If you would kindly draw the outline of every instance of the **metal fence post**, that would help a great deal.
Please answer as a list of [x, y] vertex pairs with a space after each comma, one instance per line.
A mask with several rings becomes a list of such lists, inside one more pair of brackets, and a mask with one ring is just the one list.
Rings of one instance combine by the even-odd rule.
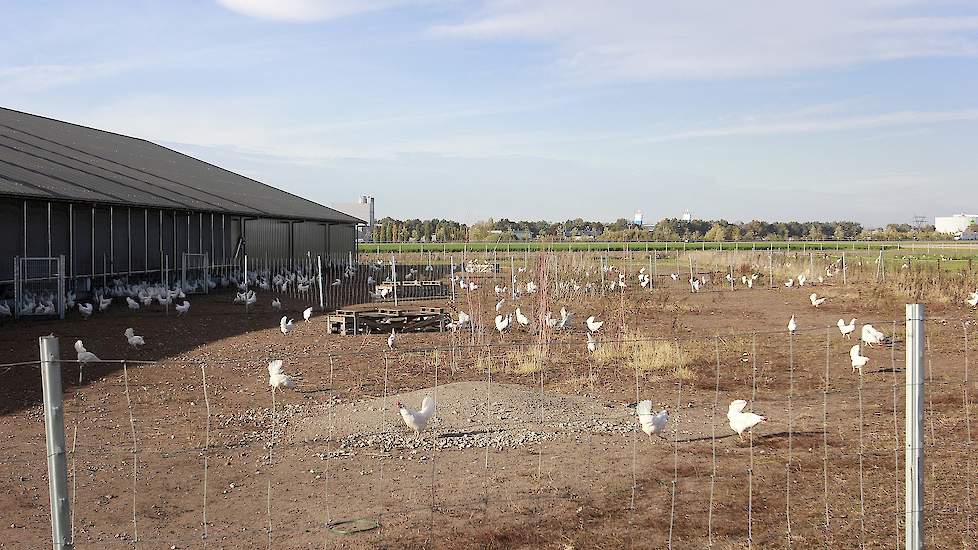
[[396, 266], [396, 261], [395, 256], [392, 252], [391, 257], [391, 269], [393, 289], [394, 304], [396, 308], [398, 305], [398, 297], [397, 288], [398, 284]]
[[74, 548], [71, 536], [65, 443], [63, 402], [59, 345], [58, 337], [50, 336], [39, 337], [39, 347], [46, 444], [53, 547], [54, 550], [70, 550]]
[[906, 356], [905, 455], [905, 546], [907, 550], [923, 549], [924, 533], [924, 341], [924, 306], [920, 304], [907, 304], [906, 309]]

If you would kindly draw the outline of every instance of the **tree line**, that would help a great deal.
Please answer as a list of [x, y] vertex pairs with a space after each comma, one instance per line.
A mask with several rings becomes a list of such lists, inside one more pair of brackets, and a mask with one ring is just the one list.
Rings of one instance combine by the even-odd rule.
[[882, 228], [868, 229], [853, 221], [811, 222], [780, 221], [769, 222], [754, 220], [747, 222], [730, 222], [726, 220], [685, 220], [677, 218], [664, 218], [649, 228], [638, 227], [630, 220], [622, 218], [610, 223], [586, 220], [579, 218], [557, 222], [545, 221], [513, 221], [505, 218], [481, 221], [470, 225], [447, 219], [414, 219], [402, 220], [386, 217], [377, 222], [372, 231], [373, 240], [383, 242], [508, 242], [526, 240], [560, 241], [564, 240], [639, 241], [707, 241], [711, 242], [809, 240], [813, 241], [870, 239], [879, 240], [935, 239], [948, 237], [934, 232], [933, 226], [913, 227], [908, 224], [889, 224]]

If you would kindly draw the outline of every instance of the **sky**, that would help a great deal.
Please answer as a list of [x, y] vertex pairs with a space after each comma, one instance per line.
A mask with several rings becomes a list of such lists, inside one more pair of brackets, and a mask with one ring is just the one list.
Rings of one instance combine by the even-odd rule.
[[613, 220], [643, 209], [647, 220], [680, 216], [687, 208], [695, 218], [738, 220], [852, 220], [872, 225], [978, 210], [978, 3], [936, 0], [705, 1], [591, 0], [197, 0], [93, 2], [0, 0], [0, 106], [145, 138], [322, 203], [353, 202], [363, 193], [376, 197], [378, 217], [454, 219], [469, 222], [488, 218]]

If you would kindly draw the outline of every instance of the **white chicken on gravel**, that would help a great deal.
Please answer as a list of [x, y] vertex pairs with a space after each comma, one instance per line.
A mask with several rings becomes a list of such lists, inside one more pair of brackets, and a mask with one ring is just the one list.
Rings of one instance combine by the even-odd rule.
[[661, 438], [669, 417], [668, 410], [664, 409], [653, 415], [652, 408], [653, 404], [651, 400], [645, 400], [638, 403], [636, 407], [636, 412], [638, 419], [643, 431], [649, 438], [650, 444], [652, 441], [651, 436], [654, 434]]
[[860, 350], [860, 345], [856, 343], [850, 350], [850, 355], [852, 367], [852, 372], [856, 372], [858, 370], [860, 375], [862, 375], [862, 367], [868, 364], [869, 358], [861, 355]]
[[93, 353], [88, 351], [81, 340], [77, 340], [74, 345], [79, 363], [79, 385], [82, 381], [83, 377], [83, 367], [90, 362], [98, 362], [101, 360]]
[[311, 307], [307, 307], [303, 312], [303, 318], [305, 322], [309, 322], [313, 312], [313, 308]]
[[824, 297], [819, 298], [815, 292], [810, 295], [810, 299], [812, 306], [817, 308], [821, 306], [827, 299]]
[[127, 339], [128, 344], [135, 349], [140, 346], [145, 345], [145, 341], [143, 336], [135, 335], [133, 328], [127, 328], [124, 333]]
[[792, 316], [789, 321], [787, 325], [787, 326], [789, 333], [794, 334], [797, 330], [797, 324], [794, 316]]
[[529, 327], [530, 323], [530, 319], [526, 315], [522, 313], [521, 309], [518, 306], [515, 311], [515, 316], [517, 321], [521, 326], [525, 327]]
[[852, 318], [849, 324], [846, 324], [843, 319], [840, 318], [837, 323], [837, 325], [843, 337], [847, 339], [851, 339], [851, 336], [855, 329], [856, 318]]
[[405, 424], [414, 431], [416, 440], [425, 429], [428, 422], [433, 415], [436, 407], [435, 399], [431, 395], [424, 397], [421, 410], [415, 411], [407, 407], [398, 400], [397, 404], [400, 414]]
[[972, 308], [978, 307], [978, 290], [975, 291], [975, 292], [971, 294], [967, 302]]
[[744, 438], [744, 432], [751, 430], [756, 425], [767, 421], [767, 417], [750, 412], [743, 412], [743, 410], [748, 404], [746, 400], [735, 400], [729, 405], [727, 416], [731, 429], [735, 431], [743, 442]]
[[390, 334], [387, 339], [387, 343], [389, 350], [393, 350], [395, 346], [396, 340], [395, 331], [393, 328]]
[[174, 306], [178, 316], [185, 314], [189, 311], [190, 307], [190, 302], [185, 300], [181, 304]]

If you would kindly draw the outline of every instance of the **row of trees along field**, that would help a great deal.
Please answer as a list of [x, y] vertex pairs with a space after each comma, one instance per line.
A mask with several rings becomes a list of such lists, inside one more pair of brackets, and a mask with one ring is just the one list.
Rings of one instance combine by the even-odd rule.
[[860, 223], [848, 221], [820, 222], [768, 222], [757, 220], [746, 222], [729, 222], [725, 220], [684, 220], [670, 217], [660, 220], [651, 230], [635, 226], [630, 220], [622, 218], [610, 223], [584, 220], [580, 218], [560, 222], [536, 221], [487, 220], [468, 225], [453, 220], [437, 219], [424, 220], [416, 219], [401, 220], [385, 217], [377, 222], [373, 229], [374, 240], [381, 242], [502, 242], [524, 240], [679, 241], [702, 241], [809, 240], [842, 240], [863, 239], [886, 240], [930, 239], [947, 238], [947, 235], [936, 234], [932, 225], [917, 229], [907, 224], [890, 224], [880, 229], [865, 229]]

